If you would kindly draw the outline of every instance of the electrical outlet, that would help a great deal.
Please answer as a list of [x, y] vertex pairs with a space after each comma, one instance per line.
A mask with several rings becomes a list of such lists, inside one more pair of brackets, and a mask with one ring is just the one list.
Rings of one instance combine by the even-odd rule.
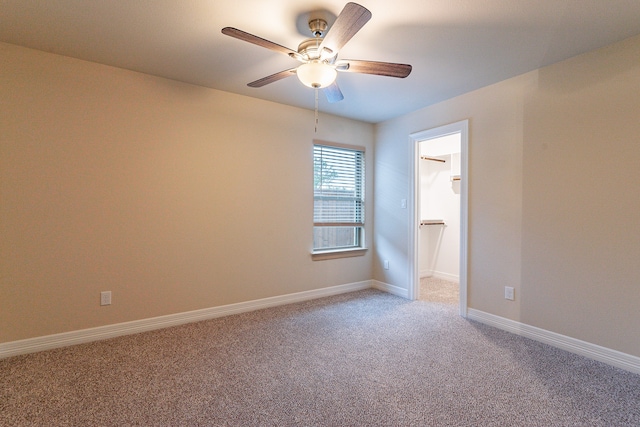
[[505, 299], [513, 301], [515, 299], [514, 294], [514, 289], [513, 287], [505, 286]]
[[385, 270], [389, 270], [389, 262], [388, 260], [384, 260], [384, 261], [383, 265]]
[[111, 305], [111, 291], [102, 291], [100, 294], [100, 305], [103, 306], [107, 305]]

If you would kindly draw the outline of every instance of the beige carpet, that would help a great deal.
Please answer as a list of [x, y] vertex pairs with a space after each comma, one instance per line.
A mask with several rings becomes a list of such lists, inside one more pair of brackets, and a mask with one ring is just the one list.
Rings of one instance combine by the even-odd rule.
[[103, 341], [0, 360], [0, 426], [484, 426], [601, 426], [605, 427], [640, 426], [640, 375], [636, 375], [459, 317], [456, 305], [408, 300], [374, 290], [367, 290]]
[[419, 300], [424, 301], [447, 304], [459, 304], [459, 284], [454, 282], [432, 277], [423, 277], [420, 281], [420, 291]]

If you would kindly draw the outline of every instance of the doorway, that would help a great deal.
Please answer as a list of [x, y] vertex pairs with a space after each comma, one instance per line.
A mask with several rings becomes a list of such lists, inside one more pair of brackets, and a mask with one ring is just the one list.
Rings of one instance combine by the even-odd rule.
[[457, 281], [459, 288], [459, 313], [466, 318], [467, 304], [467, 208], [468, 180], [467, 176], [468, 164], [468, 120], [418, 132], [410, 135], [412, 159], [411, 182], [412, 189], [410, 230], [412, 246], [410, 260], [412, 284], [410, 288], [410, 297], [414, 300], [420, 298], [421, 277], [431, 277], [437, 280]]

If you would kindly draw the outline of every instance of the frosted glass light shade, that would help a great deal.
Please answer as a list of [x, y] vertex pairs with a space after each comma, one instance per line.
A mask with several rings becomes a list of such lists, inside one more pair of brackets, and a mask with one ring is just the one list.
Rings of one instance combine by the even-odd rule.
[[319, 62], [311, 62], [300, 65], [297, 69], [297, 76], [302, 83], [307, 86], [313, 88], [323, 88], [329, 86], [335, 81], [337, 74], [336, 70], [332, 67], [326, 64]]

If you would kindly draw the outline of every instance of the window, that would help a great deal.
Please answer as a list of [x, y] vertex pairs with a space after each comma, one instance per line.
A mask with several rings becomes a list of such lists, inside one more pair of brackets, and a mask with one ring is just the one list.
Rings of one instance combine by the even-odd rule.
[[364, 248], [364, 148], [320, 142], [315, 141], [314, 146], [314, 219], [313, 248], [314, 252], [341, 251]]

